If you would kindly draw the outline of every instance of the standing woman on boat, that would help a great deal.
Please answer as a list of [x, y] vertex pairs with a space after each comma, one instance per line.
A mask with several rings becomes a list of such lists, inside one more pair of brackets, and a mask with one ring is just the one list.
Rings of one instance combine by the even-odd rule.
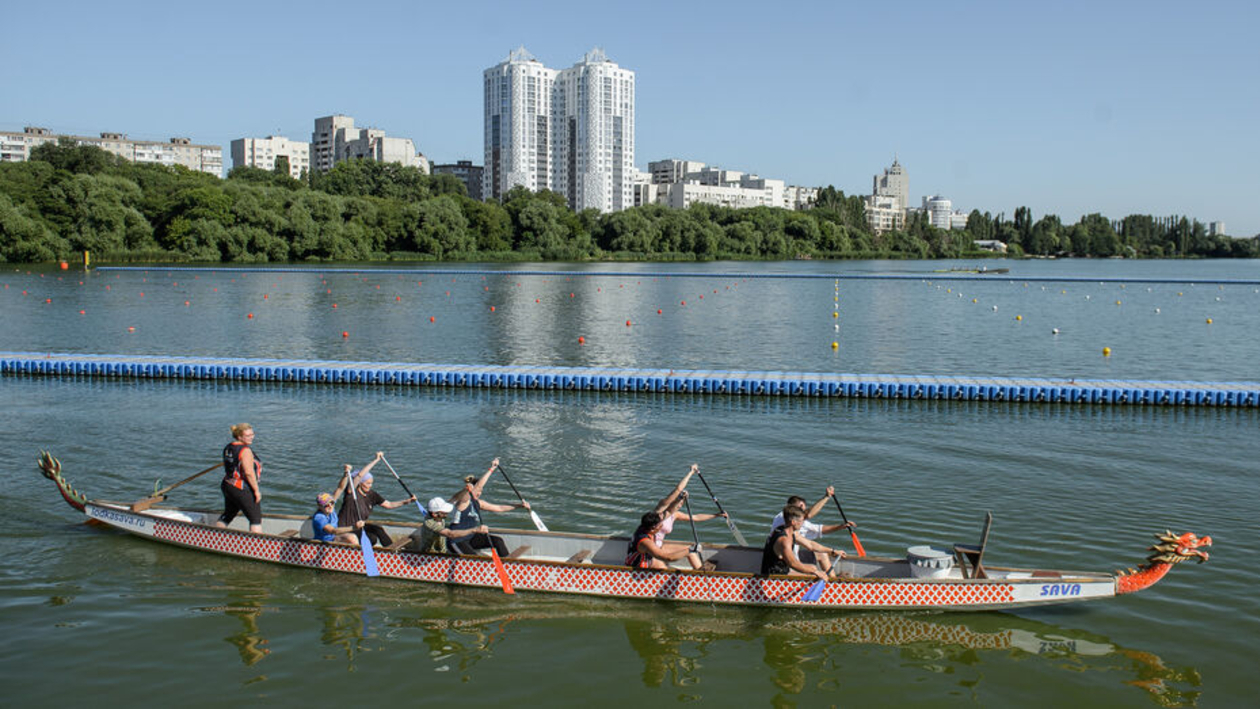
[[259, 485], [262, 464], [251, 448], [255, 435], [253, 428], [249, 423], [241, 423], [230, 427], [234, 440], [225, 446], [223, 453], [225, 476], [221, 484], [224, 500], [224, 511], [214, 526], [222, 528], [231, 523], [239, 513], [244, 513], [249, 522], [249, 532], [261, 533], [261, 493]]

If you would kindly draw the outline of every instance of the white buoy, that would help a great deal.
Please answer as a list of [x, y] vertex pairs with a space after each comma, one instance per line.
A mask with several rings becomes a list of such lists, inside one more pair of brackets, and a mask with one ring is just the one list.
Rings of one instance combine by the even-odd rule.
[[998, 306], [995, 305], [991, 307], [994, 312], [998, 311]]
[[1057, 327], [1052, 330], [1052, 334], [1057, 335], [1061, 332], [1060, 331]]
[[1157, 315], [1158, 314], [1162, 311], [1158, 307], [1154, 309], [1154, 311]]

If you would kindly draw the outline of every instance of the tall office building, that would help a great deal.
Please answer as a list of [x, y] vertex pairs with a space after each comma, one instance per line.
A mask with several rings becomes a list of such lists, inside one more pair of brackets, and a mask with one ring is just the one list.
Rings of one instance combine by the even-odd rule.
[[895, 158], [891, 167], [885, 169], [882, 175], [876, 175], [873, 179], [873, 195], [891, 197], [895, 198], [896, 208], [904, 212], [908, 206], [908, 178], [904, 169]]
[[635, 74], [608, 60], [603, 51], [595, 48], [573, 67], [560, 71], [547, 68], [522, 47], [510, 53], [507, 59], [483, 73], [485, 109], [484, 114], [484, 195], [498, 199], [515, 185], [533, 190], [550, 189], [565, 196], [573, 210], [593, 208], [603, 212], [617, 211], [634, 205], [634, 116]]

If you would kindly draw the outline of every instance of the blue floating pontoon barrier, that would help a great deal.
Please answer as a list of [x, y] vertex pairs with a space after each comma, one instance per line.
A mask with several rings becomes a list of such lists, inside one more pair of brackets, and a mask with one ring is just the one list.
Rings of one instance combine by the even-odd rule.
[[39, 376], [85, 378], [118, 378], [269, 382], [293, 384], [567, 390], [590, 392], [636, 392], [747, 396], [855, 398], [1025, 403], [1221, 407], [1255, 408], [1260, 405], [1260, 382], [1184, 382], [994, 378], [771, 372], [725, 372], [649, 369], [617, 369], [517, 366], [423, 364], [46, 353], [0, 352], [0, 376]]

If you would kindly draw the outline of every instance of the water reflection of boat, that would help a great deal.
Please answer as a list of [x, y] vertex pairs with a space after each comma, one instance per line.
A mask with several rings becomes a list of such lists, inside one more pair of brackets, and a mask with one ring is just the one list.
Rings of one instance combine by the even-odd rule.
[[1124, 683], [1143, 689], [1160, 705], [1171, 706], [1194, 704], [1202, 681], [1196, 667], [1171, 667], [1155, 654], [1123, 647], [1102, 636], [1004, 613], [956, 614], [854, 613], [828, 617], [790, 616], [762, 609], [684, 608], [668, 612], [650, 606], [598, 600], [567, 600], [563, 602], [538, 602], [508, 611], [457, 602], [425, 609], [438, 615], [407, 621], [437, 636], [425, 642], [444, 649], [443, 662], [452, 662], [452, 655], [462, 653], [458, 660], [461, 667], [475, 662], [480, 653], [490, 653], [495, 640], [512, 642], [505, 628], [584, 620], [588, 626], [603, 622], [622, 624], [629, 644], [643, 663], [642, 681], [647, 688], [667, 685], [699, 692], [704, 679], [705, 657], [717, 653], [724, 644], [760, 644], [776, 690], [785, 695], [800, 694], [831, 664], [816, 661], [854, 647], [897, 647], [904, 663], [935, 667], [943, 664], [972, 665], [990, 655], [1021, 660], [1036, 656], [1072, 672], [1100, 672], [1118, 675]]
[[[563, 594], [755, 607], [829, 608], [835, 610], [876, 609], [991, 610], [1094, 600], [1139, 591], [1159, 581], [1173, 565], [1188, 559], [1206, 560], [1210, 537], [1162, 534], [1147, 562], [1137, 569], [1112, 573], [1000, 567], [981, 563], [985, 545], [954, 549], [961, 564], [935, 564], [951, 560], [946, 553], [926, 567], [907, 558], [859, 557], [838, 564], [841, 577], [816, 585], [813, 576], [759, 575], [761, 548], [719, 544], [708, 545], [702, 554], [715, 570], [695, 571], [683, 568], [641, 569], [622, 565], [629, 539], [622, 537], [526, 530], [493, 529], [513, 551], [501, 563], [488, 557], [420, 553], [409, 548], [419, 536], [416, 524], [382, 524], [398, 544], [374, 553], [381, 577], [449, 585], [510, 588]], [[363, 574], [367, 565], [359, 546], [320, 542], [310, 538], [310, 517], [290, 515], [263, 515], [261, 534], [243, 530], [244, 518], [225, 529], [213, 527], [217, 511], [148, 507], [86, 498], [62, 478], [60, 462], [45, 452], [40, 457], [41, 472], [56, 484], [66, 502], [94, 521], [131, 534], [182, 547], [309, 569]]]

